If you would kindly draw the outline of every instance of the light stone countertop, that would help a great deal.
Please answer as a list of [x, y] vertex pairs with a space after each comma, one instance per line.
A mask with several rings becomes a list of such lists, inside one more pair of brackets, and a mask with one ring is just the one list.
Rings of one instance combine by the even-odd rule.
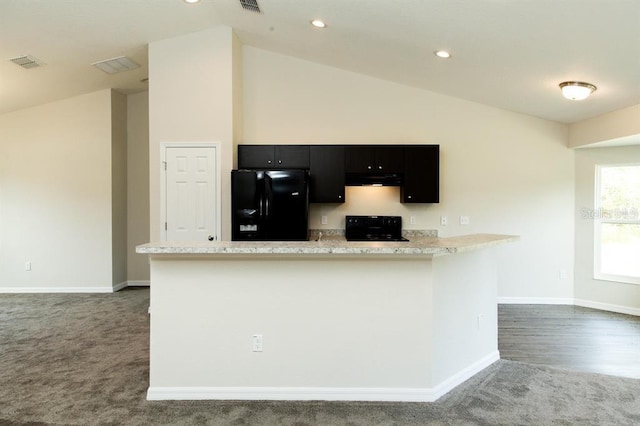
[[273, 242], [241, 241], [193, 242], [162, 242], [145, 244], [136, 247], [136, 252], [143, 254], [175, 254], [248, 255], [256, 254], [267, 255], [429, 255], [435, 256], [445, 255], [480, 249], [517, 241], [520, 237], [508, 235], [488, 234], [475, 234], [443, 238], [423, 236], [411, 236], [408, 242], [349, 242], [345, 240], [343, 235], [324, 235], [319, 241], [295, 241]]

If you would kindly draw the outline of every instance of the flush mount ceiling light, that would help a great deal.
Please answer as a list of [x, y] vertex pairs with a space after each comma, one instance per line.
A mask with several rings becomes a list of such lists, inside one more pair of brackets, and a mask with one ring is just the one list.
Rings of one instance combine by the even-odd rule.
[[314, 20], [312, 20], [311, 23], [314, 27], [319, 28], [325, 28], [328, 26], [323, 21], [316, 19]]
[[434, 54], [440, 58], [447, 59], [451, 57], [451, 55], [448, 51], [442, 50], [439, 50], [434, 52]]
[[105, 73], [112, 74], [126, 71], [134, 69], [139, 67], [140, 65], [136, 63], [127, 57], [122, 56], [122, 57], [113, 58], [111, 59], [94, 63], [92, 65], [105, 72]]
[[576, 81], [569, 81], [558, 84], [561, 89], [564, 97], [571, 100], [583, 100], [585, 99], [598, 88], [594, 85], [589, 83]]
[[184, 0], [185, 3], [192, 4], [198, 3], [201, 0]]

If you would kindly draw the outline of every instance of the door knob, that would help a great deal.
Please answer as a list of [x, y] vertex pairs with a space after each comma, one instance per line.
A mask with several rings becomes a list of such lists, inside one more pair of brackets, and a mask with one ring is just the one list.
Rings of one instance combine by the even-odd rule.
[[209, 235], [208, 238], [209, 241], [214, 241], [215, 237], [211, 235]]

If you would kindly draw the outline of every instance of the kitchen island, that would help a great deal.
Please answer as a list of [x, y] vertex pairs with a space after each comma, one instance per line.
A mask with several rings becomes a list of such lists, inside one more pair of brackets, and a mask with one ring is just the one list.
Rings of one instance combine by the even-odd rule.
[[500, 358], [497, 347], [497, 246], [517, 240], [514, 236], [478, 234], [451, 238], [412, 236], [409, 242], [347, 242], [339, 236], [325, 236], [320, 241], [290, 242], [151, 243], [137, 247], [137, 252], [151, 256], [151, 291], [150, 384], [147, 399], [196, 399], [433, 401]]

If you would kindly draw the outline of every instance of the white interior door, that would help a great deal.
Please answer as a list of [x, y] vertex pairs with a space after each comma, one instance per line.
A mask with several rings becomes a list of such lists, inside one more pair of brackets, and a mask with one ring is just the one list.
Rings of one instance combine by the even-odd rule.
[[165, 147], [166, 209], [165, 236], [167, 241], [205, 241], [218, 239], [218, 206], [217, 181], [218, 177], [216, 155], [216, 147], [212, 146], [204, 147]]

